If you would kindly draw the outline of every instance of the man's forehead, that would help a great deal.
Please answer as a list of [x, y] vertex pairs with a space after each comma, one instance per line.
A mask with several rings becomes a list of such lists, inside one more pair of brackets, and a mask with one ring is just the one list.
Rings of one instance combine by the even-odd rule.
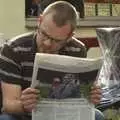
[[[64, 31], [66, 34], [66, 32], [70, 33], [71, 31], [71, 24], [69, 23], [64, 24], [66, 25], [59, 26], [55, 24], [57, 23], [53, 21], [53, 16], [51, 15], [46, 15], [45, 17], [44, 15], [41, 23], [41, 27], [46, 30], [52, 29], [50, 30], [53, 31], [55, 30], [53, 29], [58, 29]], [[59, 32], [60, 32], [60, 31], [59, 30]]]
[[45, 15], [47, 16], [43, 16], [42, 19], [41, 26], [47, 28], [49, 25], [49, 23], [50, 25], [53, 20], [52, 16], [50, 15]]

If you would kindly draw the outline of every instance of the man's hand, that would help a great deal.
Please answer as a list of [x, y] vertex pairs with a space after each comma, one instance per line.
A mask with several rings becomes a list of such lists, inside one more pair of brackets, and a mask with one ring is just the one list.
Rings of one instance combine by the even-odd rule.
[[90, 97], [90, 101], [94, 104], [99, 104], [100, 102], [100, 98], [101, 100], [102, 94], [101, 89], [99, 85], [98, 86], [96, 81], [91, 88]]
[[21, 97], [22, 98], [20, 98], [23, 105], [24, 110], [28, 112], [31, 112], [34, 107], [35, 109], [35, 107], [37, 103], [40, 91], [36, 89], [32, 88], [28, 88], [24, 90], [23, 91]]

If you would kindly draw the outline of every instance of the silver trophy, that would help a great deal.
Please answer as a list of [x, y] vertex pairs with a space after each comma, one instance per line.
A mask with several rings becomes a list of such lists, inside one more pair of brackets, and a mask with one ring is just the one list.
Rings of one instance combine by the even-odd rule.
[[103, 54], [103, 65], [100, 72], [98, 79], [100, 83], [104, 86], [104, 85], [110, 87], [114, 85], [116, 85], [120, 83], [120, 62], [119, 64], [120, 56], [120, 29], [119, 27], [117, 28], [99, 28], [96, 30], [99, 43], [101, 49]]
[[117, 28], [100, 28], [96, 29], [97, 36], [100, 47], [102, 51], [103, 56], [103, 63], [98, 76], [98, 83], [101, 85], [103, 94], [101, 95], [103, 95], [100, 106], [98, 107], [103, 107], [112, 105], [117, 102], [120, 101], [120, 27], [115, 27]]

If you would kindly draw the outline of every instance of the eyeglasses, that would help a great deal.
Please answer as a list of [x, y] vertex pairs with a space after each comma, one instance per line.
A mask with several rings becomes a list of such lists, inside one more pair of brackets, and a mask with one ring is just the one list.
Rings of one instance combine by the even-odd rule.
[[49, 40], [47, 39], [51, 40], [51, 42], [56, 44], [60, 44], [67, 43], [65, 42], [69, 39], [69, 35], [66, 39], [61, 40], [59, 39], [53, 38], [49, 35], [43, 30], [40, 28], [38, 29], [38, 33], [43, 40]]

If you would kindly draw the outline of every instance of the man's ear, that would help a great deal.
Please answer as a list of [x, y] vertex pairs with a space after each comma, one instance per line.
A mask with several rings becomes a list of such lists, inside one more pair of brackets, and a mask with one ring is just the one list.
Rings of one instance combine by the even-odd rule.
[[43, 17], [43, 15], [40, 15], [37, 19], [37, 27], [39, 27], [42, 21]]
[[72, 31], [72, 37], [75, 36], [75, 31]]

